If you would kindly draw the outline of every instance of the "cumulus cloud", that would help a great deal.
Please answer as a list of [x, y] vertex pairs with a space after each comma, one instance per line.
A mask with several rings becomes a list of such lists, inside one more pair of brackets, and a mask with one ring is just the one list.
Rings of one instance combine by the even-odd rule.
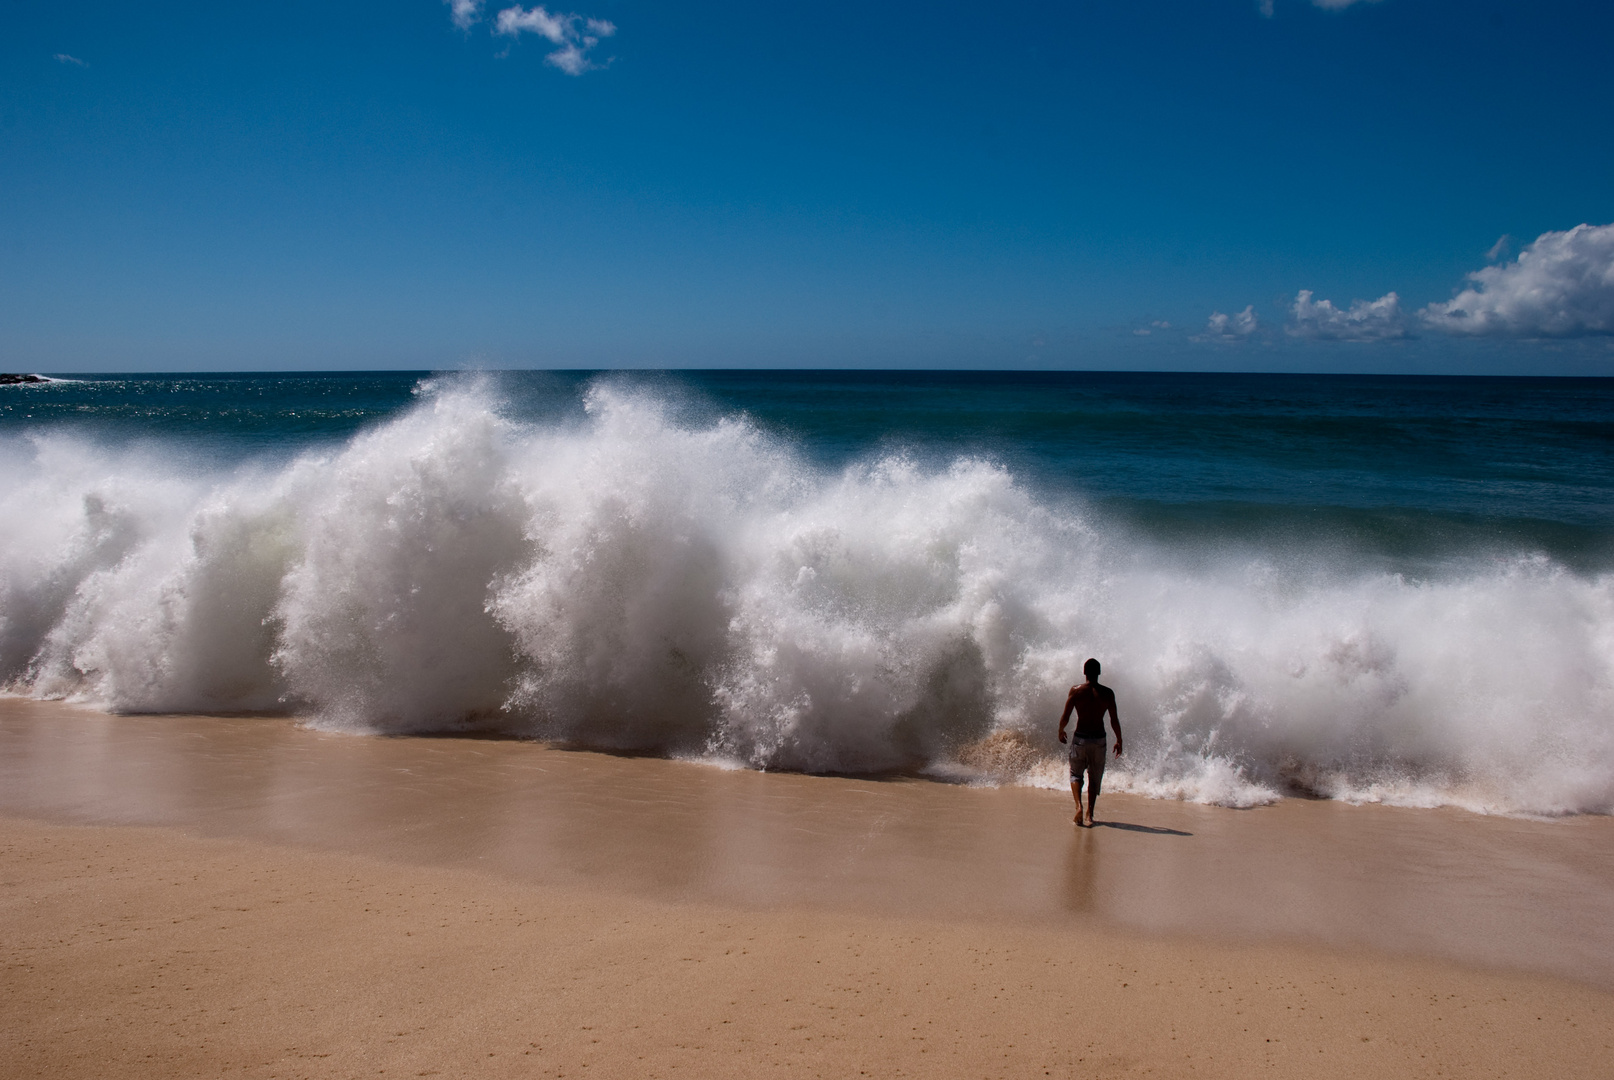
[[[1413, 313], [1403, 308], [1399, 295], [1394, 290], [1375, 300], [1354, 300], [1348, 308], [1315, 298], [1312, 290], [1300, 290], [1290, 308], [1285, 334], [1298, 339], [1341, 341], [1383, 341], [1411, 337], [1418, 328], [1460, 336], [1534, 338], [1571, 338], [1614, 334], [1614, 225], [1582, 224], [1565, 231], [1548, 231], [1524, 247], [1514, 260], [1505, 261], [1513, 239], [1503, 235], [1485, 256], [1494, 263], [1467, 275], [1470, 284], [1448, 301], [1432, 303]], [[1213, 313], [1204, 332], [1191, 338], [1195, 341], [1231, 343], [1249, 339], [1260, 326], [1251, 306], [1232, 315]]]
[[1409, 335], [1407, 320], [1401, 308], [1398, 295], [1393, 291], [1374, 301], [1354, 300], [1348, 309], [1338, 307], [1328, 300], [1314, 301], [1312, 290], [1300, 290], [1291, 309], [1291, 319], [1285, 331], [1292, 336], [1319, 340], [1368, 341], [1402, 338]]
[[463, 30], [467, 30], [481, 20], [485, 0], [443, 0], [451, 8], [451, 18], [455, 25]]
[[1599, 226], [1583, 224], [1563, 232], [1546, 232], [1523, 248], [1515, 260], [1486, 267], [1467, 275], [1472, 284], [1447, 302], [1429, 304], [1418, 315], [1430, 327], [1458, 335], [1532, 337], [1573, 337], [1614, 333], [1614, 224]]
[[87, 62], [81, 59], [65, 53], [57, 53], [52, 57], [60, 63], [73, 65], [86, 68], [89, 66]]
[[1230, 315], [1219, 312], [1213, 312], [1208, 321], [1205, 331], [1200, 335], [1195, 336], [1193, 340], [1229, 343], [1237, 343], [1248, 339], [1259, 327], [1259, 320], [1253, 310], [1253, 305], [1248, 305], [1244, 310]]
[[[574, 13], [552, 13], [541, 4], [528, 9], [518, 4], [499, 11], [493, 21], [492, 34], [518, 39], [524, 33], [535, 34], [558, 47], [545, 56], [546, 62], [568, 74], [576, 76], [603, 66], [592, 61], [589, 54], [601, 40], [615, 35], [617, 27], [608, 20], [584, 17]], [[442, 0], [450, 9], [451, 21], [461, 30], [468, 31], [483, 19], [486, 0]]]
[[572, 76], [599, 67], [587, 55], [602, 39], [615, 35], [617, 27], [609, 21], [570, 14], [549, 13], [541, 4], [527, 10], [518, 5], [500, 11], [496, 17], [494, 33], [518, 38], [522, 33], [533, 33], [560, 47], [545, 56], [545, 61]]
[[552, 15], [540, 4], [529, 11], [518, 6], [499, 11], [496, 22], [496, 33], [515, 36], [525, 31], [535, 33], [557, 44], [565, 44], [577, 20], [577, 16]]

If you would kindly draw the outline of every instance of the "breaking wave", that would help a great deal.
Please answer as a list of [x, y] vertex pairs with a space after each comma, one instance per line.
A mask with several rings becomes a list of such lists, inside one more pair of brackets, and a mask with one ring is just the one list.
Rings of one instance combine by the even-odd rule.
[[487, 385], [426, 384], [415, 408], [334, 448], [309, 450], [287, 463], [220, 467], [187, 455], [182, 445], [118, 451], [60, 429], [0, 442], [0, 463], [15, 480], [0, 496], [0, 675], [12, 692], [89, 701], [117, 711], [294, 711], [330, 728], [397, 733], [491, 728], [588, 745], [738, 761], [757, 768], [853, 773], [926, 768], [1064, 786], [1053, 726], [1073, 675], [1095, 654], [1119, 697], [1129, 745], [1106, 786], [1157, 796], [1248, 806], [1298, 791], [1335, 798], [1540, 814], [1614, 812], [1614, 582], [1537, 557], [1458, 562], [1419, 581], [1330, 558], [1206, 552], [1188, 562], [1082, 506], [1041, 495], [998, 463], [965, 457], [935, 468], [897, 454], [828, 470], [739, 417], [691, 424], [653, 393], [597, 382], [577, 423], [522, 424], [508, 418]]

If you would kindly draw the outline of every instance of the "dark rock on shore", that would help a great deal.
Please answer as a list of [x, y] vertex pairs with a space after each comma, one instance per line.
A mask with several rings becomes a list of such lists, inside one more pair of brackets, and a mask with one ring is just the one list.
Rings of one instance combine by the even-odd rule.
[[0, 385], [45, 383], [51, 380], [35, 374], [0, 373]]

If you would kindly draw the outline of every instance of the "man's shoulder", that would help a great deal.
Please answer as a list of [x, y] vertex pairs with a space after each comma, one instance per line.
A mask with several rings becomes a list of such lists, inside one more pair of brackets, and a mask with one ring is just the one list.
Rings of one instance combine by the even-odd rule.
[[1115, 698], [1114, 691], [1110, 688], [1101, 684], [1093, 683], [1094, 690], [1100, 697], [1113, 702]]

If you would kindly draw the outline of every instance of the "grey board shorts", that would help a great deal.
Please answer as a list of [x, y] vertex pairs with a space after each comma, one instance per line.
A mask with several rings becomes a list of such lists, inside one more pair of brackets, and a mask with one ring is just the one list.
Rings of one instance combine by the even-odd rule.
[[1089, 740], [1080, 740], [1072, 739], [1069, 756], [1071, 783], [1076, 784], [1082, 783], [1083, 772], [1086, 772], [1095, 791], [1101, 783], [1106, 761], [1107, 742], [1103, 739]]

